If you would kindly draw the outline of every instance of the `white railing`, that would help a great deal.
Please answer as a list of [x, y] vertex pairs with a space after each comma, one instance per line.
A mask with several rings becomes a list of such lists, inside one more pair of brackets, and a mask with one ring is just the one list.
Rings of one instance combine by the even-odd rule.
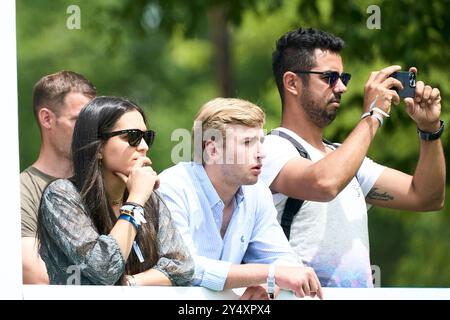
[[[217, 292], [199, 287], [134, 287], [92, 286], [54, 286], [32, 285], [23, 285], [23, 299], [28, 300], [40, 299], [47, 300], [81, 300], [101, 299], [124, 300], [238, 300], [243, 291], [243, 288]], [[351, 288], [323, 288], [324, 299], [329, 300], [450, 300], [450, 289], [426, 288], [375, 288], [371, 289]], [[294, 300], [299, 299], [290, 292], [286, 291], [281, 291], [278, 297], [279, 300]]]

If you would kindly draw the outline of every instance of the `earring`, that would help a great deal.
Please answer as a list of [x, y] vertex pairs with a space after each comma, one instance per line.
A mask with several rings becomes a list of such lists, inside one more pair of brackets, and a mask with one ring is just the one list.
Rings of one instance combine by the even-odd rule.
[[102, 167], [102, 158], [103, 160], [102, 154], [99, 154], [97, 157], [98, 161], [98, 165], [101, 169]]

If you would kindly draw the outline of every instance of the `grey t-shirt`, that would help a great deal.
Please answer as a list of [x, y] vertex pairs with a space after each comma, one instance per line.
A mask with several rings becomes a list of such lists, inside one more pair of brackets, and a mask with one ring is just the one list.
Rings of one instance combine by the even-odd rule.
[[30, 166], [20, 174], [21, 192], [21, 231], [22, 237], [36, 237], [37, 225], [37, 216], [41, 198], [43, 191], [48, 184], [56, 178], [53, 177], [46, 174], [34, 167]]

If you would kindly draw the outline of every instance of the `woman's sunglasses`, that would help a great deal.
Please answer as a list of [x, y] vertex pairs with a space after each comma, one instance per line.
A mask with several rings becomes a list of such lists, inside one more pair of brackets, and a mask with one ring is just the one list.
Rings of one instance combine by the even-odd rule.
[[340, 74], [336, 71], [322, 71], [324, 72], [316, 71], [296, 71], [293, 73], [300, 74], [308, 74], [310, 73], [315, 74], [319, 74], [323, 75], [323, 78], [328, 80], [328, 85], [331, 87], [335, 86], [339, 78], [341, 79], [343, 83], [346, 87], [351, 78], [351, 74], [349, 73], [344, 72]]
[[146, 131], [142, 131], [138, 129], [126, 129], [128, 130], [113, 131], [115, 132], [106, 133], [102, 134], [100, 138], [106, 140], [110, 138], [118, 135], [127, 134], [127, 136], [128, 142], [130, 146], [137, 147], [140, 143], [142, 139], [143, 138], [149, 148], [150, 148], [154, 141], [156, 133], [154, 131], [150, 130]]

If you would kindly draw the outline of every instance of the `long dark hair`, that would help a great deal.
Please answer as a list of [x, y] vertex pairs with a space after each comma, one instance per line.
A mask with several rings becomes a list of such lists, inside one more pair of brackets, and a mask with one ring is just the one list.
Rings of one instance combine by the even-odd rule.
[[[100, 138], [103, 133], [111, 132], [119, 118], [127, 112], [136, 110], [140, 113], [147, 124], [143, 110], [136, 104], [123, 98], [102, 96], [94, 99], [83, 108], [80, 113], [74, 129], [72, 145], [72, 150], [74, 173], [72, 180], [79, 191], [92, 221], [100, 234], [109, 234], [117, 220], [111, 205], [111, 201], [106, 192], [104, 178], [102, 174], [99, 152], [106, 141]], [[146, 260], [141, 264], [133, 250], [126, 263], [126, 274], [135, 274], [149, 269], [155, 265], [159, 256], [157, 241], [159, 202], [159, 197], [153, 192], [152, 195], [144, 206], [146, 222], [142, 227], [136, 238]], [[126, 200], [129, 194], [126, 189], [122, 198]]]

